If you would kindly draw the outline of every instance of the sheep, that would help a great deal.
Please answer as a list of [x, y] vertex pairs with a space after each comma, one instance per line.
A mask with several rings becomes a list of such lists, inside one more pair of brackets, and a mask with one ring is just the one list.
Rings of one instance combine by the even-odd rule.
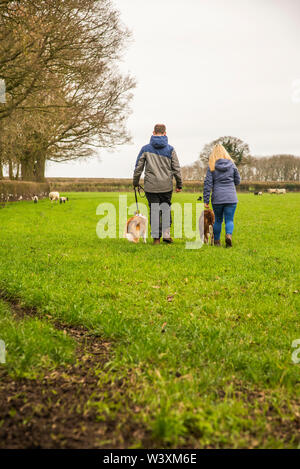
[[60, 204], [64, 203], [69, 200], [68, 197], [60, 197]]
[[23, 200], [22, 194], [21, 196], [19, 196], [18, 200], [21, 201]]
[[35, 195], [32, 199], [35, 204], [38, 203], [38, 196]]
[[49, 199], [51, 202], [55, 201], [57, 202], [59, 200], [60, 196], [59, 197], [59, 192], [50, 192], [49, 195]]
[[259, 191], [261, 192], [254, 192], [254, 195], [262, 196], [263, 194], [263, 192]]
[[276, 193], [279, 194], [285, 194], [286, 193], [286, 189], [284, 188], [282, 189], [276, 189]]
[[285, 188], [281, 189], [276, 188], [274, 189], [268, 189], [268, 193], [284, 194], [286, 193], [286, 189]]

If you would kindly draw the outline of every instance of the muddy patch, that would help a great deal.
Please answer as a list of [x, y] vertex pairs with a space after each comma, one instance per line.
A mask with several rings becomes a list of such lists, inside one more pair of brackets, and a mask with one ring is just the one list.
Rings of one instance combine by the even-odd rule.
[[[99, 378], [99, 373], [109, 358], [111, 344], [102, 340], [82, 328], [76, 328], [62, 324], [54, 325], [73, 338], [76, 342], [76, 360], [74, 364], [59, 368], [36, 380], [24, 379], [15, 379], [8, 375], [4, 367], [0, 368], [0, 448], [58, 448], [125, 448], [129, 447], [137, 442], [146, 441], [148, 437], [146, 430], [132, 418], [134, 411], [130, 413], [130, 404], [126, 399], [126, 389], [122, 389], [118, 395], [122, 394], [124, 401], [124, 411], [120, 407], [120, 402], [115, 402], [116, 406], [119, 410], [110, 417], [109, 412], [99, 411], [99, 404], [105, 406], [106, 401], [114, 407], [115, 384], [113, 388], [109, 383], [102, 384]], [[9, 301], [0, 294], [10, 307], [15, 317], [22, 318], [37, 315], [34, 309], [27, 310], [16, 301]]]

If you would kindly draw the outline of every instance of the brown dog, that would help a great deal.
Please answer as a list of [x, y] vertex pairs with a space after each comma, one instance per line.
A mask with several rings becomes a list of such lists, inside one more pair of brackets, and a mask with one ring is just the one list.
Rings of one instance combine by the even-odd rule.
[[146, 217], [142, 215], [137, 213], [137, 214], [129, 219], [126, 224], [124, 236], [129, 241], [137, 244], [139, 242], [140, 238], [143, 238], [144, 243], [146, 243], [147, 231], [147, 219]]
[[199, 226], [200, 236], [202, 240], [205, 244], [209, 244], [209, 237], [210, 239], [210, 244], [214, 246], [214, 241], [213, 226], [215, 221], [215, 217], [214, 212], [210, 209], [205, 209], [201, 214], [199, 220]]

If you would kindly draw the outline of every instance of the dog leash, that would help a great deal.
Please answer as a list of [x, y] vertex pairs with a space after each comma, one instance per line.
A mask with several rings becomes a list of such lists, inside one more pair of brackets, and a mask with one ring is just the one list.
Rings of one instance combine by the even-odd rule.
[[[145, 196], [145, 194], [144, 188], [140, 185], [134, 187], [135, 194], [135, 198], [137, 210], [136, 214], [140, 214], [138, 203], [137, 194], [137, 190], [141, 198], [144, 198]], [[144, 195], [141, 194], [141, 190], [142, 191], [144, 192]]]

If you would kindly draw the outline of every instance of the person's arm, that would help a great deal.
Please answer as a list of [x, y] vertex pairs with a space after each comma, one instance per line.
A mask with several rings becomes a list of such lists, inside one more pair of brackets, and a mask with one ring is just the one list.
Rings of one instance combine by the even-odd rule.
[[180, 166], [178, 158], [175, 150], [173, 149], [172, 153], [171, 166], [172, 171], [176, 181], [176, 191], [181, 191], [182, 189], [182, 179]]
[[208, 206], [210, 200], [210, 196], [213, 186], [213, 177], [212, 173], [209, 168], [208, 168], [205, 179], [204, 184], [203, 194], [203, 198], [205, 206]]
[[146, 156], [142, 148], [137, 158], [134, 172], [133, 179], [133, 186], [136, 187], [139, 185], [139, 181], [142, 173], [143, 172], [146, 160]]
[[235, 186], [239, 185], [241, 181], [240, 175], [238, 170], [236, 166], [234, 166], [234, 182]]

